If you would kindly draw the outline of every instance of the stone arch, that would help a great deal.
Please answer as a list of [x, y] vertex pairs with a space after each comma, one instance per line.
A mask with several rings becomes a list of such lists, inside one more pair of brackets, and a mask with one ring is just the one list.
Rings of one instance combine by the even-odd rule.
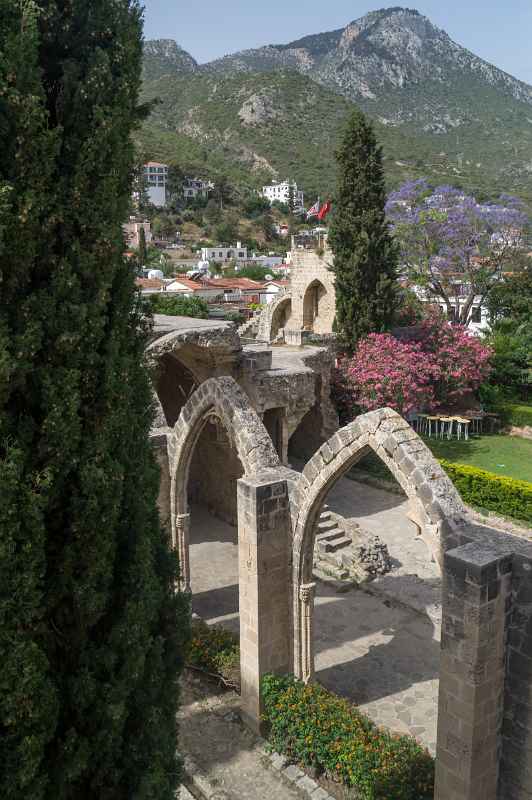
[[193, 393], [183, 408], [171, 434], [168, 446], [171, 481], [171, 515], [173, 544], [178, 550], [181, 567], [181, 581], [184, 588], [190, 591], [189, 544], [189, 533], [190, 517], [188, 509], [187, 489], [190, 467], [195, 447], [203, 429], [208, 420], [214, 417], [220, 420], [235, 448], [244, 470], [244, 477], [249, 477], [259, 472], [280, 466], [280, 461], [267, 431], [246, 395], [232, 377], [209, 378]]
[[293, 566], [294, 674], [305, 681], [312, 680], [314, 672], [313, 641], [312, 630], [314, 587], [312, 576], [315, 527], [324, 499], [333, 484], [372, 449], [392, 472], [407, 495], [424, 514], [424, 537], [441, 566], [443, 552], [457, 545], [458, 540], [453, 531], [464, 521], [466, 510], [454, 486], [428, 448], [402, 417], [390, 408], [364, 414], [332, 436], [315, 454], [307, 464], [299, 480], [293, 503]]
[[285, 293], [273, 301], [262, 311], [259, 323], [258, 334], [257, 338], [261, 341], [266, 341], [270, 342], [274, 340], [278, 334], [280, 329], [284, 328], [286, 324], [289, 320], [292, 312], [292, 295], [289, 293]]
[[318, 332], [316, 322], [324, 315], [327, 295], [327, 289], [320, 280], [314, 279], [307, 287], [303, 299], [303, 329], [307, 331]]

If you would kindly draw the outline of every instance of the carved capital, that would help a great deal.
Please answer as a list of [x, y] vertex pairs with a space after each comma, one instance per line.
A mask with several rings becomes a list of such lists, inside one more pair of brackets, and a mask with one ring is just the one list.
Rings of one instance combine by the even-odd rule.
[[315, 591], [316, 585], [314, 582], [309, 584], [303, 584], [300, 586], [299, 593], [300, 599], [304, 605], [310, 605], [314, 600]]

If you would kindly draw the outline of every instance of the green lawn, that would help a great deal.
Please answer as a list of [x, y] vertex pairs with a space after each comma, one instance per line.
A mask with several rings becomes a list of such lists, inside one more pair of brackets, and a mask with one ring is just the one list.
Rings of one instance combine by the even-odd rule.
[[473, 438], [468, 441], [460, 441], [422, 437], [437, 458], [442, 458], [452, 462], [464, 464], [480, 468], [495, 474], [532, 482], [532, 440], [500, 435], [485, 435], [478, 438]]

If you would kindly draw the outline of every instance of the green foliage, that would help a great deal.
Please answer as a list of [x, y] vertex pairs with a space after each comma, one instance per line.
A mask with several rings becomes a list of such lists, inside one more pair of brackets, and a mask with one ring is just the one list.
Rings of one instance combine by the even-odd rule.
[[168, 294], [160, 293], [149, 295], [149, 301], [152, 313], [165, 315], [190, 317], [204, 319], [208, 319], [208, 306], [206, 301], [197, 297], [192, 297], [172, 296]]
[[411, 737], [394, 735], [376, 726], [356, 708], [318, 685], [305, 685], [290, 677], [276, 677], [268, 674], [262, 681], [265, 719], [269, 726], [269, 740], [274, 749], [306, 767], [314, 767], [350, 787], [356, 787], [358, 797], [363, 800], [426, 800], [433, 796], [434, 764], [432, 757]]
[[532, 269], [529, 256], [525, 256], [525, 262], [517, 265], [518, 269], [493, 288], [488, 297], [488, 308], [490, 315], [490, 330], [485, 338], [494, 351], [493, 364], [494, 370], [491, 380], [492, 384], [517, 389], [523, 382], [523, 372], [532, 367]]
[[532, 427], [532, 405], [526, 404], [502, 403], [497, 406], [497, 410], [501, 415], [502, 419], [505, 424], [521, 428], [528, 427]]
[[139, 231], [139, 237], [138, 258], [139, 262], [142, 266], [146, 265], [147, 261], [147, 249], [145, 232], [144, 227], [141, 227]]
[[212, 674], [216, 674], [230, 680], [235, 678], [240, 666], [240, 652], [238, 638], [231, 632], [219, 626], [209, 626], [200, 619], [192, 623], [190, 642], [188, 646], [186, 658], [187, 664]]
[[79, 798], [165, 800], [174, 799], [181, 772], [176, 753], [176, 708], [183, 647], [188, 634], [188, 601], [174, 592], [177, 564], [157, 512], [159, 473], [149, 442], [152, 413], [151, 384], [143, 362], [148, 330], [135, 290], [133, 270], [123, 257], [122, 223], [129, 210], [135, 159], [130, 136], [139, 118], [137, 99], [141, 65], [141, 11], [136, 2], [36, 3], [0, 0], [0, 288], [0, 583], [0, 650], [3, 656], [0, 683], [0, 796], [5, 800], [74, 800]]
[[[222, 172], [235, 184], [256, 189], [271, 180], [270, 164], [280, 175], [292, 175], [309, 196], [325, 195], [335, 190], [336, 170], [333, 147], [347, 118], [355, 108], [352, 102], [332, 90], [290, 70], [271, 72], [217, 72], [175, 75], [175, 71], [158, 80], [145, 80], [142, 100], [161, 99], [137, 136], [150, 157], [169, 162], [177, 157], [187, 174], [207, 174], [214, 180]], [[424, 176], [436, 185], [447, 183], [459, 184], [470, 193], [491, 199], [506, 191], [532, 202], [531, 174], [522, 166], [528, 163], [532, 140], [529, 107], [511, 100], [501, 103], [501, 93], [482, 82], [482, 86], [464, 88], [464, 104], [469, 109], [472, 103], [479, 111], [478, 122], [468, 117], [467, 124], [447, 132], [424, 133], [416, 122], [403, 126], [381, 124], [378, 119], [394, 113], [398, 98], [380, 89], [377, 109], [373, 101], [368, 101], [367, 113], [372, 115], [377, 136], [384, 148], [383, 164], [388, 189]], [[261, 97], [274, 111], [264, 114], [253, 124], [245, 123], [239, 114], [245, 100]], [[440, 81], [427, 81], [418, 89], [427, 96], [429, 105], [435, 92], [440, 96], [446, 85]], [[412, 89], [410, 99], [414, 106], [412, 120], [418, 119], [419, 95]], [[189, 128], [193, 119], [195, 131], [190, 135], [175, 132]], [[508, 157], [508, 141], [512, 141], [512, 158]], [[454, 99], [449, 97], [450, 107], [454, 107]]]
[[455, 485], [464, 501], [469, 504], [477, 507], [532, 524], [532, 483], [496, 475], [477, 468], [441, 460], [441, 464]]
[[386, 331], [393, 321], [397, 302], [397, 251], [389, 233], [384, 211], [385, 193], [381, 150], [377, 143], [372, 126], [361, 112], [354, 112], [347, 125], [337, 155], [339, 174], [329, 240], [334, 256], [337, 331], [340, 339], [346, 348], [353, 349], [358, 340], [370, 333]]

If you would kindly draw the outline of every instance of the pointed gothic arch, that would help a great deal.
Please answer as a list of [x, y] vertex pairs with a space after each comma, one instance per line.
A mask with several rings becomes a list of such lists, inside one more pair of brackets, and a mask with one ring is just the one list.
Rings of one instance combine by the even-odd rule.
[[208, 379], [193, 393], [183, 408], [171, 434], [168, 446], [171, 481], [171, 510], [172, 540], [178, 551], [181, 568], [181, 582], [186, 591], [190, 590], [189, 545], [190, 518], [187, 493], [190, 468], [195, 448], [205, 425], [213, 417], [220, 421], [237, 453], [244, 471], [244, 477], [249, 477], [262, 471], [280, 466], [279, 458], [268, 433], [245, 393], [231, 376]]
[[424, 515], [424, 538], [440, 565], [444, 551], [456, 546], [458, 540], [452, 533], [464, 519], [465, 508], [454, 486], [428, 448], [402, 417], [390, 408], [364, 414], [332, 436], [308, 462], [300, 478], [293, 502], [293, 584], [294, 674], [304, 681], [312, 680], [314, 672], [313, 638], [312, 631], [314, 590], [313, 577], [313, 556], [316, 525], [325, 497], [333, 485], [355, 464], [371, 450], [379, 456], [394, 475], [408, 497], [415, 502]]

